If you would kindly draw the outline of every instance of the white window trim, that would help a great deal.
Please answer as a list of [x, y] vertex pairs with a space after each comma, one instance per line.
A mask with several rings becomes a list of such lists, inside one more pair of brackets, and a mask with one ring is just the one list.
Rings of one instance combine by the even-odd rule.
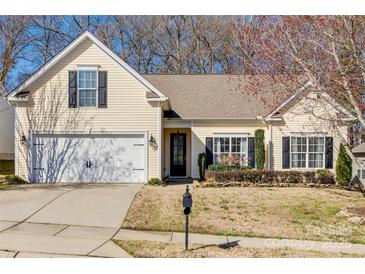
[[[98, 97], [99, 88], [98, 90], [99, 67], [97, 66], [78, 66], [77, 69], [77, 107], [80, 108], [90, 109], [94, 109], [98, 108]], [[96, 105], [94, 106], [80, 106], [79, 103], [80, 96], [79, 95], [80, 91], [79, 84], [79, 72], [82, 71], [96, 71]], [[88, 89], [84, 88], [84, 90], [90, 90], [90, 88]]]
[[[242, 153], [244, 156], [245, 154], [247, 159], [246, 160], [247, 162], [245, 166], [248, 166], [248, 134], [234, 133], [231, 134], [227, 133], [221, 133], [217, 134], [214, 134], [213, 137], [213, 164], [217, 164], [215, 154], [219, 154], [222, 152], [219, 152], [219, 153], [215, 151], [215, 139], [218, 138], [229, 138], [229, 155], [232, 155], [232, 138], [242, 138], [246, 139], [246, 151], [242, 151]], [[235, 154], [241, 155], [241, 153], [233, 152]]]
[[[325, 141], [326, 135], [320, 133], [314, 133], [316, 134], [311, 133], [307, 133], [307, 134], [290, 135], [290, 169], [302, 169], [302, 170], [306, 169], [315, 170], [320, 169], [324, 169], [325, 167], [325, 158], [326, 150], [325, 145], [326, 139]], [[309, 138], [311, 138], [312, 137], [322, 138], [324, 139], [323, 148], [323, 154], [322, 163], [323, 163], [322, 167], [309, 167], [309, 153], [310, 155], [309, 148]], [[303, 152], [292, 152], [292, 140], [293, 136], [295, 138], [306, 138], [306, 149], [305, 156], [306, 154], [306, 160], [305, 167], [292, 167], [292, 154], [297, 154], [299, 153], [304, 154]], [[319, 151], [318, 154], [320, 153]]]

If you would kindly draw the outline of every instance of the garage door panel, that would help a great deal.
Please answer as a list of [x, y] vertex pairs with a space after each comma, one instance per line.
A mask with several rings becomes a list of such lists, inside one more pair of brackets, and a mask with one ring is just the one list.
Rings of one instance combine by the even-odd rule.
[[66, 136], [41, 136], [35, 138], [34, 154], [35, 180], [42, 182], [143, 182], [145, 179], [145, 154], [144, 135], [102, 136], [95, 136], [89, 137], [68, 135]]

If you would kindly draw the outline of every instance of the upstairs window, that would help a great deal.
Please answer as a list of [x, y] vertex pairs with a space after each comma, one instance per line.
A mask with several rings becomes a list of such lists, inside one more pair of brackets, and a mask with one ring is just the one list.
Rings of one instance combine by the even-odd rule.
[[83, 70], [78, 70], [78, 103], [79, 107], [96, 107], [97, 105], [97, 70], [95, 69], [81, 69]]

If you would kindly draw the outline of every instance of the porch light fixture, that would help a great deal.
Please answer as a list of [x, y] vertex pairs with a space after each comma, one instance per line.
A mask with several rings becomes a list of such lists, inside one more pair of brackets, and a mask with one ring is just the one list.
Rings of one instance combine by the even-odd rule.
[[23, 145], [26, 144], [27, 141], [25, 135], [22, 135], [20, 139], [20, 143]]
[[148, 142], [150, 146], [155, 146], [153, 147], [157, 146], [156, 140], [153, 136], [152, 133]]

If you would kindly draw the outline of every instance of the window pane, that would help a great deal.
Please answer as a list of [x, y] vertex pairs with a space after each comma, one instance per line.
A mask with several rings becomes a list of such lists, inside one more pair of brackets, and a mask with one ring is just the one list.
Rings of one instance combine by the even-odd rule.
[[323, 168], [323, 153], [309, 153], [309, 168]]
[[291, 152], [306, 152], [307, 150], [307, 142], [306, 137], [292, 137], [291, 140]]
[[292, 153], [291, 162], [291, 167], [294, 168], [305, 168], [306, 164], [306, 154], [302, 153]]
[[96, 106], [96, 91], [94, 90], [80, 90], [79, 95], [79, 105], [80, 107], [89, 106]]
[[361, 170], [357, 170], [357, 175], [360, 179], [361, 177]]
[[85, 87], [84, 82], [85, 76], [84, 71], [79, 71], [79, 88], [83, 88]]
[[96, 71], [91, 71], [90, 84], [90, 88], [95, 88], [96, 90]]
[[97, 75], [97, 71], [95, 70], [80, 70], [79, 73], [79, 88], [82, 89], [96, 89]]
[[231, 143], [232, 141], [231, 148], [231, 152], [233, 153], [237, 153], [241, 152], [241, 143], [243, 138], [231, 138]]
[[225, 138], [227, 137], [223, 138], [220, 138], [220, 152], [229, 153], [229, 138]]
[[309, 137], [308, 139], [309, 152], [324, 152], [324, 138], [322, 137]]
[[362, 179], [365, 179], [365, 170], [362, 170]]

